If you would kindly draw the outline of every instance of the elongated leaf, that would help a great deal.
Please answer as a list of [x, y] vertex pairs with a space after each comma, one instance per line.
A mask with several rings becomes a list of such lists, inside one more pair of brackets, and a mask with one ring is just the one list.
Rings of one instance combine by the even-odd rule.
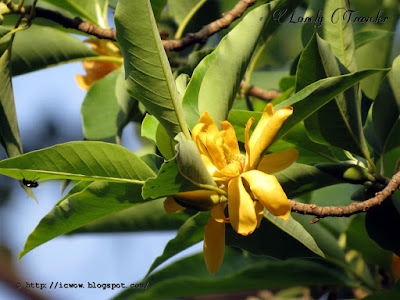
[[289, 198], [293, 198], [307, 193], [323, 187], [340, 183], [343, 183], [343, 181], [320, 170], [317, 167], [309, 165], [295, 163], [288, 168], [280, 172], [274, 174], [282, 186], [285, 192]]
[[391, 36], [394, 34], [390, 32], [385, 30], [374, 29], [376, 30], [371, 30], [359, 31], [354, 34], [354, 39], [355, 47], [356, 49], [373, 41], [379, 40], [379, 39]]
[[162, 45], [158, 30], [153, 15], [151, 6], [148, 0], [141, 0], [133, 2], [128, 0], [119, 0], [115, 15], [115, 20], [117, 32], [117, 39], [121, 47], [124, 59], [126, 84], [128, 91], [132, 97], [142, 102], [150, 113], [157, 118], [167, 131], [170, 137], [173, 138], [180, 132], [184, 132], [186, 137], [190, 138], [181, 106], [181, 100], [174, 81], [167, 57]]
[[308, 232], [295, 220], [291, 216], [286, 222], [281, 219], [282, 223], [265, 210], [264, 215], [266, 219], [262, 220], [261, 225], [255, 232], [248, 236], [242, 236], [236, 233], [230, 226], [226, 226], [226, 244], [230, 246], [235, 246], [250, 252], [255, 255], [265, 255], [280, 259], [286, 259], [296, 257], [312, 257], [318, 255], [324, 257], [323, 253], [318, 247], [314, 240]]
[[81, 191], [73, 194], [60, 202], [40, 221], [38, 225], [28, 238], [23, 249], [20, 253], [19, 260], [28, 252], [46, 242], [56, 237], [78, 228], [98, 219], [128, 208], [143, 201], [140, 196], [141, 185], [101, 182], [93, 182]]
[[[155, 18], [157, 20], [159, 19], [162, 11], [167, 1], [168, 0], [150, 0]], [[119, 0], [109, 0], [109, 6], [114, 9], [116, 8], [118, 1]]]
[[6, 151], [8, 156], [12, 157], [20, 155], [23, 151], [19, 133], [13, 93], [12, 87], [10, 62], [11, 58], [11, 43], [9, 43], [9, 48], [5, 52], [1, 54], [0, 61], [0, 83], [1, 81], [0, 90], [0, 142]]
[[217, 48], [199, 64], [195, 70], [184, 97], [183, 104], [187, 113], [189, 125], [193, 127], [199, 116], [203, 111], [209, 111], [210, 115], [219, 126], [219, 121], [226, 120], [236, 94], [238, 88], [262, 30], [267, 22], [271, 17], [269, 13], [275, 6], [277, 2], [272, 3], [260, 6], [252, 11], [226, 36], [222, 40]]
[[93, 83], [86, 95], [83, 103], [81, 109], [83, 120], [83, 131], [86, 139], [93, 140], [105, 140], [112, 137], [120, 136], [123, 128], [129, 121], [129, 114], [135, 102], [126, 91], [123, 77], [124, 75], [123, 70], [119, 69], [109, 74], [104, 78]]
[[[334, 101], [328, 103], [304, 122], [309, 135], [314, 141], [329, 145], [333, 145], [350, 151], [366, 157], [368, 156], [368, 151], [362, 128], [361, 115], [361, 96], [358, 83], [356, 85], [343, 93], [336, 96]], [[342, 75], [348, 72], [336, 59], [332, 53], [328, 44], [317, 35], [314, 35], [300, 57], [296, 82], [296, 89], [298, 90], [315, 81], [323, 78]]]
[[[400, 145], [400, 135], [398, 131], [394, 129], [400, 125], [400, 90], [399, 86], [400, 78], [400, 55], [393, 62], [392, 70], [389, 72], [388, 77], [382, 84], [377, 97], [374, 102], [372, 110], [372, 117], [374, 129], [382, 154], [399, 145]], [[392, 138], [398, 142], [390, 143], [389, 145], [389, 140]]]
[[44, 0], [46, 2], [61, 8], [71, 13], [75, 17], [79, 16], [86, 19], [92, 23], [104, 28], [107, 26], [107, 18], [108, 0], [93, 0], [89, 1], [69, 0], [57, 1], [59, 0]]
[[175, 238], [169, 241], [165, 247], [162, 255], [156, 258], [156, 259], [152, 264], [146, 276], [147, 277], [153, 270], [164, 262], [178, 253], [201, 241], [204, 236], [204, 229], [208, 221], [209, 217], [209, 213], [198, 213], [186, 221], [179, 229]]
[[67, 33], [56, 29], [45, 26], [40, 26], [32, 25], [29, 29], [19, 32], [16, 36], [13, 48], [12, 59], [12, 67], [14, 76], [65, 63], [91, 58], [95, 59], [99, 56], [83, 42]]
[[293, 115], [284, 123], [274, 140], [275, 141], [282, 137], [298, 123], [302, 121], [308, 117], [339, 94], [363, 79], [379, 72], [389, 71], [386, 69], [371, 69], [369, 70], [358, 71], [358, 72], [340, 76], [332, 77], [320, 80], [306, 87], [290, 98], [282, 102], [275, 107], [275, 110], [288, 106], [292, 106], [294, 111]]
[[371, 294], [362, 299], [369, 300], [380, 300], [395, 299], [400, 297], [400, 280], [398, 280], [394, 286], [394, 287], [388, 290], [378, 291]]
[[99, 181], [120, 182], [139, 184], [143, 184], [146, 179], [155, 175], [153, 171], [142, 161], [127, 149], [117, 145], [101, 142], [88, 142], [70, 142], [31, 152], [17, 157], [4, 160], [0, 162], [0, 173], [20, 180], [24, 177], [30, 180], [36, 179], [36, 180], [59, 179], [59, 178], [76, 180], [91, 181]]
[[73, 234], [94, 232], [99, 233], [124, 232], [158, 231], [173, 230], [179, 229], [186, 221], [189, 217], [188, 215], [182, 212], [168, 215], [164, 210], [164, 204], [163, 206], [164, 199], [156, 199], [158, 200], [151, 201], [138, 205], [129, 208], [90, 223], [71, 232]]
[[357, 71], [357, 65], [355, 57], [355, 48], [352, 22], [347, 22], [348, 13], [347, 10], [350, 9], [346, 0], [325, 0], [325, 4], [323, 14], [327, 21], [322, 23], [323, 38], [330, 44], [333, 53], [347, 69], [351, 72]]
[[115, 298], [119, 300], [128, 299], [149, 299], [176, 298], [241, 291], [314, 285], [346, 285], [350, 282], [347, 275], [342, 270], [335, 268], [330, 264], [323, 264], [319, 259], [292, 259], [284, 261], [278, 261], [267, 258], [256, 258], [250, 255], [245, 255], [227, 248], [224, 261], [219, 271], [213, 276], [209, 275], [206, 269], [202, 253], [183, 259], [172, 264], [160, 271], [153, 274], [144, 280], [148, 285], [147, 290], [133, 289], [128, 289], [124, 291]]

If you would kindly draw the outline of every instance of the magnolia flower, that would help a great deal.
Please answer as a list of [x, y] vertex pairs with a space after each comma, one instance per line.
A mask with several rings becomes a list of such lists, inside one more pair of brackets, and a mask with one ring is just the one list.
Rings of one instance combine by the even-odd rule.
[[[120, 67], [120, 65], [107, 61], [84, 61], [82, 64], [86, 72], [86, 75], [75, 75], [78, 85], [83, 89], [88, 90], [92, 85], [96, 81], [101, 79], [111, 72]], [[97, 54], [105, 56], [121, 57], [119, 50], [112, 42], [104, 40], [96, 40], [90, 39], [85, 41], [86, 43], [90, 44], [93, 49]]]
[[[204, 163], [219, 188], [227, 192], [228, 203], [221, 203], [214, 206], [211, 210], [211, 217], [205, 229], [204, 246], [204, 254], [207, 267], [211, 274], [217, 272], [223, 260], [225, 243], [225, 223], [230, 223], [236, 232], [242, 235], [249, 235], [260, 225], [265, 208], [274, 215], [286, 220], [290, 216], [291, 207], [287, 197], [276, 177], [269, 174], [278, 172], [290, 166], [299, 157], [296, 149], [288, 149], [280, 152], [264, 155], [264, 152], [271, 143], [284, 122], [293, 112], [292, 107], [286, 107], [275, 112], [272, 104], [268, 104], [250, 138], [249, 133], [254, 117], [248, 121], [245, 128], [245, 155], [241, 154], [235, 132], [231, 124], [227, 121], [221, 122], [221, 132], [207, 112], [203, 113], [198, 123], [192, 130], [192, 138], [198, 148]], [[191, 191], [173, 196], [180, 197], [183, 203], [192, 196]], [[169, 197], [165, 204], [166, 210], [173, 211], [167, 207], [172, 207], [173, 199]], [[227, 204], [229, 217], [226, 217], [224, 211]]]

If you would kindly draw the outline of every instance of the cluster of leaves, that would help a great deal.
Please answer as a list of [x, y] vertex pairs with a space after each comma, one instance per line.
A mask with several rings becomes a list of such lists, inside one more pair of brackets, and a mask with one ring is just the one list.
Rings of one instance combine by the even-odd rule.
[[[72, 17], [78, 16], [100, 27], [106, 27], [108, 7], [115, 9], [117, 40], [123, 59], [98, 54], [69, 33], [77, 33], [45, 19], [38, 19], [27, 29], [9, 37], [17, 21], [16, 15], [5, 15], [0, 31], [0, 82], [0, 140], [10, 158], [0, 162], [0, 173], [14, 178], [66, 179], [77, 181], [71, 189], [40, 222], [28, 238], [20, 257], [51, 239], [67, 233], [160, 230], [177, 229], [177, 235], [166, 246], [163, 254], [155, 260], [144, 280], [150, 283], [148, 290], [127, 290], [116, 298], [155, 299], [252, 289], [318, 285], [331, 285], [375, 291], [383, 288], [375, 272], [377, 265], [390, 277], [390, 260], [393, 252], [400, 256], [400, 240], [396, 238], [400, 220], [400, 204], [394, 195], [366, 214], [309, 224], [309, 217], [293, 214], [286, 223], [266, 212], [261, 228], [249, 237], [239, 236], [227, 227], [226, 242], [229, 246], [222, 267], [214, 277], [209, 276], [201, 254], [182, 259], [154, 273], [155, 268], [176, 254], [201, 241], [209, 213], [193, 211], [167, 216], [163, 210], [163, 197], [181, 192], [204, 188], [213, 189], [215, 184], [206, 170], [189, 133], [204, 110], [217, 122], [228, 119], [234, 127], [240, 142], [244, 142], [244, 126], [250, 117], [260, 119], [265, 103], [256, 99], [244, 99], [237, 94], [241, 80], [267, 88], [279, 88], [283, 95], [273, 101], [276, 110], [291, 105], [295, 113], [286, 121], [269, 150], [273, 152], [294, 147], [301, 153], [297, 163], [276, 175], [288, 196], [307, 203], [335, 205], [368, 199], [385, 183], [385, 177], [391, 177], [400, 153], [400, 57], [391, 57], [393, 34], [398, 16], [398, 5], [389, 1], [379, 8], [373, 0], [360, 14], [373, 15], [380, 9], [392, 20], [384, 24], [361, 24], [343, 21], [333, 24], [329, 17], [335, 9], [347, 5], [345, 0], [310, 1], [309, 7], [297, 8], [301, 1], [277, 0], [268, 3], [260, 0], [226, 30], [219, 33], [220, 41], [209, 40], [203, 48], [192, 47], [191, 53], [165, 53], [159, 34], [160, 27], [179, 37], [185, 32], [197, 30], [234, 6], [236, 1], [169, 0], [166, 8], [166, 0], [114, 1], [69, 1], [41, 0], [38, 5]], [[123, 65], [92, 85], [82, 104], [83, 130], [87, 141], [72, 142], [22, 154], [10, 77], [77, 60], [112, 61]], [[140, 157], [117, 144], [124, 126], [131, 121], [141, 124], [141, 135], [155, 143]], [[300, 26], [278, 23], [273, 12], [284, 11], [288, 14], [314, 16], [319, 8], [326, 17], [320, 28], [308, 23]], [[289, 47], [296, 43], [287, 38], [287, 31], [298, 33], [301, 28], [302, 45], [297, 53], [272, 53], [273, 45]], [[280, 71], [265, 66], [277, 64], [283, 59], [286, 64]], [[315, 190], [334, 185], [335, 197], [329, 197], [330, 189]], [[177, 68], [171, 70], [170, 61], [180, 62]], [[338, 193], [336, 184], [354, 184], [342, 186]]]

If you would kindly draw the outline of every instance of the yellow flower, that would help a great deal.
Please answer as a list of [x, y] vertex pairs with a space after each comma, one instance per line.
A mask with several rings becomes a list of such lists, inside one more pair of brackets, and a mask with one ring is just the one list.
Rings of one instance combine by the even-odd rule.
[[[269, 174], [278, 172], [290, 166], [299, 157], [296, 149], [288, 149], [280, 152], [264, 155], [264, 152], [271, 143], [284, 122], [293, 112], [292, 107], [286, 107], [275, 112], [272, 104], [268, 104], [258, 124], [249, 139], [250, 128], [254, 120], [252, 117], [247, 123], [245, 130], [245, 145], [246, 155], [241, 154], [235, 132], [231, 124], [227, 121], [221, 122], [221, 132], [207, 112], [203, 113], [198, 123], [192, 130], [192, 138], [199, 150], [204, 163], [219, 188], [225, 190], [228, 196], [227, 203], [229, 218], [224, 216], [225, 203], [218, 204], [212, 208], [210, 219], [205, 229], [204, 246], [204, 254], [207, 267], [211, 274], [215, 273], [219, 268], [223, 258], [225, 241], [225, 223], [230, 222], [235, 231], [242, 235], [249, 235], [260, 225], [265, 208], [272, 214], [285, 220], [289, 217], [291, 208], [288, 198], [275, 176]], [[184, 198], [191, 198], [190, 191]]]
[[[84, 61], [82, 64], [86, 72], [86, 75], [75, 75], [78, 85], [83, 89], [88, 90], [92, 85], [96, 81], [101, 79], [111, 72], [119, 68], [121, 66], [111, 62], [105, 61]], [[96, 40], [90, 39], [85, 42], [90, 44], [95, 52], [100, 55], [106, 56], [121, 57], [119, 50], [111, 41], [101, 40]]]

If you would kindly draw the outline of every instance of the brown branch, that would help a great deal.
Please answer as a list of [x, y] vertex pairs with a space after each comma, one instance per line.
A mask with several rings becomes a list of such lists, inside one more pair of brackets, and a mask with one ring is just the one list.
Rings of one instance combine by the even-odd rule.
[[[241, 17], [247, 8], [255, 4], [258, 0], [240, 0], [233, 9], [223, 14], [223, 17], [205, 26], [198, 32], [194, 33], [190, 33], [181, 39], [177, 40], [162, 40], [162, 43], [166, 51], [177, 51], [187, 47], [196, 43], [205, 43], [210, 36], [229, 26], [232, 22]], [[85, 21], [78, 17], [71, 19], [57, 12], [39, 7], [36, 7], [36, 17], [46, 18], [47, 19], [58, 23], [64, 27], [78, 30], [87, 34], [95, 36], [100, 39], [107, 39], [116, 41], [116, 31], [113, 29], [104, 29]], [[29, 6], [24, 7], [26, 13], [30, 13], [32, 7]]]
[[199, 31], [195, 33], [190, 33], [181, 39], [177, 40], [164, 40], [162, 41], [165, 51], [177, 51], [187, 47], [196, 43], [205, 43], [209, 37], [223, 29], [228, 27], [232, 22], [241, 17], [247, 8], [255, 4], [258, 0], [240, 0], [233, 9], [229, 11], [224, 13], [221, 18], [205, 26]]
[[314, 204], [307, 204], [298, 202], [293, 200], [289, 200], [292, 207], [291, 211], [307, 215], [313, 215], [318, 217], [310, 222], [315, 223], [321, 218], [328, 217], [339, 217], [348, 216], [359, 213], [364, 212], [375, 206], [380, 205], [384, 200], [390, 196], [399, 188], [400, 184], [400, 171], [394, 175], [385, 188], [381, 191], [376, 193], [374, 197], [362, 202], [354, 203], [347, 206], [337, 206], [339, 207], [331, 206], [322, 207]]
[[258, 87], [252, 85], [248, 87], [248, 86], [245, 81], [242, 81], [240, 85], [240, 89], [245, 91], [245, 93], [249, 95], [260, 99], [266, 101], [271, 101], [280, 96], [282, 94], [278, 92], [273, 90], [265, 90]]

